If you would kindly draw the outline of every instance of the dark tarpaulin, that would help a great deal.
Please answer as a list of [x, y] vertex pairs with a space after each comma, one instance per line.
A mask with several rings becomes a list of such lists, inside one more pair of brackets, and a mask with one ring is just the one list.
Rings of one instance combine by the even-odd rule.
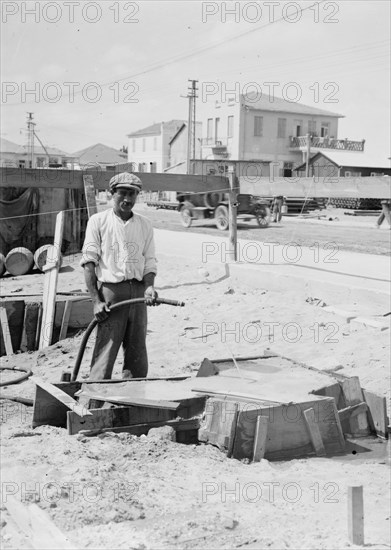
[[21, 195], [14, 199], [10, 200], [0, 200], [0, 251], [4, 254], [13, 247], [13, 243], [17, 243], [23, 235], [27, 227], [32, 215], [36, 214], [38, 210], [38, 190], [28, 188]]

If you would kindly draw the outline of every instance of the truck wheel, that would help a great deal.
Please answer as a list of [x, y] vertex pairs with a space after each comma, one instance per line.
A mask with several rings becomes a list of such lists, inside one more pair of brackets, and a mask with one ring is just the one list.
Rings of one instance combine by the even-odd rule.
[[265, 228], [269, 226], [271, 213], [270, 212], [270, 208], [266, 207], [256, 211], [255, 216], [256, 214], [256, 219], [259, 226], [260, 227]]
[[183, 206], [180, 212], [181, 216], [181, 221], [183, 226], [187, 228], [189, 228], [190, 227], [192, 223], [192, 219], [191, 210], [187, 207], [185, 206], [184, 208]]
[[216, 226], [219, 230], [227, 230], [229, 226], [228, 209], [225, 205], [221, 205], [216, 208], [214, 216], [215, 220]]

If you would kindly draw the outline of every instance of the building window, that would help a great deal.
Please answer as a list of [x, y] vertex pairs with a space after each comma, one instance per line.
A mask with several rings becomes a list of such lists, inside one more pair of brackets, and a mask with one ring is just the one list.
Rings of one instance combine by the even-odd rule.
[[154, 137], [153, 142], [153, 148], [155, 152], [157, 149], [157, 137]]
[[219, 139], [220, 135], [220, 118], [217, 117], [215, 120], [215, 141], [217, 142]]
[[313, 136], [316, 135], [316, 121], [312, 120], [311, 120], [309, 121], [308, 122], [308, 133]]
[[146, 140], [144, 137], [142, 140], [142, 151], [145, 152], [146, 150]]
[[132, 152], [136, 152], [136, 139], [133, 139], [132, 142]]
[[321, 133], [320, 137], [328, 137], [329, 135], [329, 123], [322, 122], [321, 125]]
[[44, 167], [45, 163], [45, 158], [43, 157], [38, 157], [36, 161], [36, 167]]
[[263, 117], [261, 116], [255, 116], [254, 119], [254, 136], [258, 137], [262, 137], [263, 135]]
[[145, 172], [144, 171], [144, 163], [139, 163], [138, 167], [138, 171], [141, 173]]
[[211, 118], [207, 120], [207, 139], [210, 140], [212, 139], [213, 135], [213, 119]]
[[278, 118], [278, 125], [277, 138], [285, 138], [286, 136], [286, 127], [287, 119], [285, 118]]
[[150, 162], [150, 173], [156, 173], [157, 169], [157, 165], [156, 162]]
[[25, 168], [25, 160], [19, 160], [19, 168]]
[[233, 129], [234, 117], [232, 116], [228, 116], [227, 125], [227, 136], [228, 138], [232, 138], [233, 136]]
[[384, 173], [372, 172], [371, 171], [370, 176], [373, 177], [383, 176], [385, 175]]
[[294, 126], [293, 135], [297, 137], [303, 136], [302, 135], [302, 121], [300, 120], [295, 120], [294, 122]]

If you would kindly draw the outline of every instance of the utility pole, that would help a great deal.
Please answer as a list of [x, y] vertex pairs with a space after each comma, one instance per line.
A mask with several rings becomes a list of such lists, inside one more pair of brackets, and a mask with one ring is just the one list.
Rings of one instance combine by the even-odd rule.
[[188, 94], [187, 96], [189, 100], [188, 121], [188, 137], [187, 160], [187, 174], [190, 174], [191, 170], [191, 158], [195, 159], [196, 145], [196, 101], [198, 88], [195, 85], [199, 82], [196, 80], [189, 80], [190, 84], [188, 88]]
[[30, 167], [34, 169], [34, 136], [35, 132], [34, 130], [35, 124], [33, 121], [33, 113], [28, 111], [27, 115], [28, 115], [27, 119], [28, 141], [28, 154], [30, 161]]
[[311, 137], [309, 133], [307, 133], [306, 138], [306, 169], [305, 174], [306, 172], [306, 177], [309, 177], [309, 165], [311, 146]]

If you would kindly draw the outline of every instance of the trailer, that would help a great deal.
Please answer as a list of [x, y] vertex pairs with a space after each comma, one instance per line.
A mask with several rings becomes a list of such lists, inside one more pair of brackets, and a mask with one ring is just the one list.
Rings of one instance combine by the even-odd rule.
[[[206, 219], [214, 219], [217, 228], [223, 231], [227, 230], [229, 226], [229, 203], [227, 194], [219, 192], [208, 192], [210, 193], [177, 194], [178, 206], [178, 210], [181, 216], [182, 225], [188, 229], [192, 224], [193, 220]], [[238, 194], [237, 199], [237, 217], [238, 221], [249, 221], [256, 220], [259, 227], [263, 228], [268, 226], [271, 220], [271, 214], [268, 200], [259, 198], [249, 194]]]

